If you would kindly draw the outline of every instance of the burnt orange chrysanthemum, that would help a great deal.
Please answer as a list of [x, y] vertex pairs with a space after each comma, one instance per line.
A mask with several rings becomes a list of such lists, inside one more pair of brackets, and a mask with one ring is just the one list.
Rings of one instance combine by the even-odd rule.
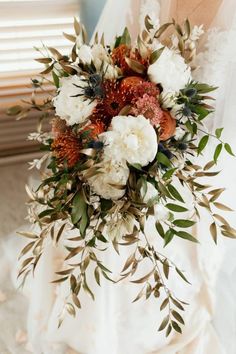
[[108, 127], [112, 118], [112, 117], [117, 116], [121, 110], [127, 103], [127, 95], [121, 89], [120, 84], [118, 81], [110, 80], [106, 80], [103, 85], [104, 94], [104, 98], [98, 103], [93, 113], [93, 117], [91, 119], [92, 123], [100, 121], [103, 122]]
[[81, 132], [83, 134], [85, 132], [87, 132], [88, 133], [85, 138], [87, 140], [95, 140], [97, 139], [99, 134], [103, 133], [105, 130], [105, 124], [103, 122], [99, 121], [93, 123], [91, 123], [84, 128]]
[[61, 134], [56, 138], [52, 144], [52, 148], [55, 155], [61, 164], [65, 161], [66, 161], [68, 165], [68, 167], [72, 167], [79, 161], [80, 157], [80, 152], [79, 154], [80, 146], [78, 139], [72, 131], [68, 131], [66, 132]]

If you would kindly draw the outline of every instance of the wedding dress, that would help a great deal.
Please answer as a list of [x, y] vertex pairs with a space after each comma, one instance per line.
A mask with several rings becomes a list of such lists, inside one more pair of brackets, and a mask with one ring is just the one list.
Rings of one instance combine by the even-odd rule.
[[[157, 236], [153, 222], [149, 223], [146, 232], [159, 251], [176, 263], [185, 273], [192, 285], [184, 284], [174, 274], [168, 285], [179, 298], [190, 303], [184, 317], [186, 324], [181, 335], [173, 332], [167, 339], [163, 333], [157, 331], [163, 315], [159, 311], [159, 300], [153, 299], [132, 303], [139, 290], [138, 286], [127, 281], [116, 285], [103, 281], [101, 288], [97, 287], [91, 273], [88, 280], [95, 291], [95, 301], [90, 300], [87, 295], [81, 297], [82, 308], [75, 318], [67, 316], [59, 329], [57, 327], [59, 314], [68, 290], [64, 284], [58, 286], [50, 283], [54, 278], [54, 270], [60, 266], [62, 270], [63, 247], [56, 249], [49, 242], [33, 277], [28, 282], [24, 290], [29, 299], [28, 330], [34, 354], [67, 354], [67, 347], [72, 347], [79, 354], [232, 354], [236, 353], [235, 325], [236, 309], [233, 297], [236, 293], [236, 288], [230, 281], [236, 280], [236, 263], [234, 259], [236, 248], [235, 241], [220, 238], [217, 247], [213, 243], [207, 227], [208, 216], [204, 214], [202, 220], [195, 230], [200, 246], [177, 238], [163, 250], [161, 238]], [[221, 126], [225, 128], [224, 138], [236, 149], [235, 135], [236, 129], [236, 97], [236, 15], [227, 31], [223, 26], [228, 13], [235, 14], [235, 1], [225, 0], [219, 10], [219, 14], [206, 35], [205, 45], [197, 59], [200, 69], [196, 70], [195, 78], [220, 87], [215, 94], [216, 102], [216, 112], [210, 128]], [[104, 31], [106, 40], [111, 42], [114, 36], [122, 31], [124, 26], [129, 25], [134, 39], [146, 13], [162, 21], [168, 18], [170, 0], [109, 0], [106, 5], [96, 29], [100, 34]], [[221, 176], [214, 183], [227, 188], [224, 201], [232, 208], [236, 208], [236, 161], [224, 155], [219, 167], [222, 171]], [[104, 263], [118, 274], [126, 258], [127, 250], [121, 250], [121, 257], [111, 247], [103, 256]], [[16, 260], [12, 246], [10, 258]], [[235, 213], [230, 221], [234, 224]]]

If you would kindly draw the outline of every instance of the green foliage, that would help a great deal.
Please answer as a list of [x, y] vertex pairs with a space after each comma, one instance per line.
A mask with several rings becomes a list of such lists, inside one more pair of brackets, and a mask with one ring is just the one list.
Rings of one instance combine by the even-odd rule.
[[89, 221], [87, 211], [87, 206], [86, 202], [84, 198], [84, 195], [82, 190], [80, 190], [75, 196], [73, 199], [72, 204], [71, 218], [72, 222], [74, 225], [78, 225], [82, 236], [84, 237], [85, 235], [86, 229], [88, 225]]
[[167, 167], [172, 167], [171, 161], [170, 161], [166, 155], [161, 152], [158, 152], [157, 155], [157, 161], [161, 164]]

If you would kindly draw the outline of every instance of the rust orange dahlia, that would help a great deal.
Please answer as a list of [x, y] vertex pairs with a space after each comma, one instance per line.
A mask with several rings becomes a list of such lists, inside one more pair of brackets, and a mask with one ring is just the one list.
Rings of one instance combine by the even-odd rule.
[[69, 130], [61, 134], [53, 141], [52, 146], [52, 147], [54, 154], [61, 164], [65, 161], [67, 162], [68, 166], [68, 167], [72, 167], [78, 162], [80, 158], [80, 154], [79, 152], [80, 148], [80, 144], [78, 139], [74, 133]]

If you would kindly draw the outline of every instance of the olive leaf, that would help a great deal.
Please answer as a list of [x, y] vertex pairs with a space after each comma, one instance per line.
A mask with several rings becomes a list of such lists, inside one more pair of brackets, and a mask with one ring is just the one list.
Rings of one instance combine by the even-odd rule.
[[171, 312], [174, 318], [179, 322], [184, 325], [185, 323], [182, 317], [177, 311], [173, 310]]
[[165, 329], [169, 322], [169, 315], [165, 317], [162, 322], [158, 330], [159, 331], [163, 331], [161, 330]]
[[170, 203], [166, 204], [166, 207], [170, 210], [176, 212], [184, 212], [188, 211], [188, 209], [179, 205]]
[[187, 279], [183, 273], [184, 272], [182, 272], [176, 267], [175, 269], [176, 271], [182, 279], [186, 282], [191, 285], [191, 284]]
[[196, 222], [194, 221], [182, 219], [177, 219], [173, 221], [173, 224], [178, 227], [183, 228], [188, 228], [194, 225]]
[[167, 187], [172, 196], [176, 199], [181, 202], [185, 202], [184, 201], [182, 197], [175, 187], [173, 185], [169, 184], [168, 186], [167, 184]]

